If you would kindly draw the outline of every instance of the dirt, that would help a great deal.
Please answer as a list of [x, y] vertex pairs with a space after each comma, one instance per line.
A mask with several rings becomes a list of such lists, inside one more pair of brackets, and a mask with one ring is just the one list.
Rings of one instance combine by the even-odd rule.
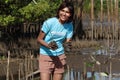
[[120, 56], [118, 55], [114, 56], [113, 55], [111, 59], [109, 56], [101, 55], [92, 56], [94, 59], [97, 59], [95, 60], [101, 64], [96, 64], [96, 62], [91, 58], [91, 55], [86, 55], [74, 54], [70, 54], [72, 55], [67, 55], [67, 63], [70, 68], [73, 68], [78, 71], [78, 70], [84, 72], [82, 71], [86, 69], [88, 71], [98, 71], [96, 72], [100, 71], [103, 72], [101, 71], [106, 72], [110, 73], [108, 72], [110, 72], [110, 68], [111, 66], [111, 71], [114, 73], [119, 73], [120, 71]]

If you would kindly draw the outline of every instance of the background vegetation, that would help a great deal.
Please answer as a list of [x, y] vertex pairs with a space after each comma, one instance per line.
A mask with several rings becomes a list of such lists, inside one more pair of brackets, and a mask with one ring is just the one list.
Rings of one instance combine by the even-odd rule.
[[[39, 46], [41, 46], [37, 43], [36, 39], [39, 33], [39, 30], [41, 26], [43, 21], [50, 17], [56, 16], [56, 12], [58, 7], [63, 0], [4, 0], [0, 0], [0, 56], [1, 66], [2, 64], [1, 72], [4, 71], [0, 75], [3, 74], [7, 80], [9, 80], [10, 75], [12, 80], [14, 76], [16, 77], [14, 74], [18, 74], [17, 75], [17, 79], [24, 78], [28, 79], [25, 77], [34, 72], [34, 70], [38, 69], [38, 67], [36, 68], [36, 56], [39, 52]], [[65, 1], [69, 1], [73, 3], [75, 8], [75, 12], [74, 19], [73, 24], [74, 22], [74, 26], [73, 47], [73, 52], [76, 53], [76, 52], [81, 54], [80, 49], [81, 48], [91, 48], [95, 45], [96, 50], [103, 48], [103, 49], [108, 50], [110, 46], [109, 46], [111, 41], [112, 49], [115, 48], [115, 53], [119, 53], [120, 52], [119, 43], [120, 36], [119, 21], [120, 0], [64, 0]], [[106, 41], [102, 44], [106, 46], [99, 47], [102, 45], [97, 42]], [[15, 68], [16, 67], [16, 69], [12, 69]], [[35, 63], [34, 61], [35, 58]]]
[[[26, 45], [31, 44], [32, 47], [34, 42], [35, 45], [36, 39], [39, 33], [39, 30], [41, 26], [43, 21], [50, 17], [52, 17], [56, 15], [56, 12], [58, 7], [63, 0], [22, 0], [24, 1], [18, 0], [1, 0], [0, 3], [0, 41], [5, 43], [6, 46], [7, 44], [8, 49], [14, 47], [10, 47], [14, 45], [13, 44], [18, 46], [19, 47], [22, 43], [22, 45]], [[107, 40], [119, 40], [120, 33], [119, 25], [119, 10], [120, 4], [119, 6], [120, 1], [118, 0], [65, 0], [72, 2], [74, 5], [75, 9], [74, 22], [73, 20], [74, 26], [74, 33], [73, 40], [77, 42], [78, 44], [79, 40], [88, 40], [93, 42], [90, 45], [93, 44], [93, 43], [94, 40], [96, 45], [96, 41]], [[32, 37], [32, 42], [31, 40]]]
[[11, 25], [18, 23], [25, 23], [36, 22], [36, 21], [40, 22], [44, 20], [49, 17], [54, 16], [55, 16], [55, 11], [56, 13], [57, 8], [61, 2], [61, 0], [21, 0], [23, 1], [19, 0], [1, 0], [0, 3], [0, 24], [1, 28], [3, 26], [8, 26], [8, 28], [10, 24]]
[[[39, 27], [41, 25], [44, 20], [50, 17], [52, 17], [56, 15], [56, 12], [59, 5], [62, 1], [69, 1], [73, 3], [75, 8], [74, 23], [74, 34], [73, 39], [77, 39], [98, 40], [108, 39], [108, 37], [112, 39], [119, 39], [119, 34], [120, 36], [118, 25], [119, 27], [118, 21], [119, 23], [119, 3], [120, 1], [118, 0], [26, 0], [22, 1], [18, 0], [1, 0], [0, 3], [0, 28], [6, 27], [9, 29], [4, 31], [8, 31], [11, 26], [14, 26], [14, 28], [21, 26], [20, 28], [24, 29], [24, 26], [28, 26], [32, 23], [36, 23]], [[107, 32], [105, 31], [107, 28]], [[107, 24], [112, 23], [109, 25]], [[23, 31], [22, 29], [21, 32]]]

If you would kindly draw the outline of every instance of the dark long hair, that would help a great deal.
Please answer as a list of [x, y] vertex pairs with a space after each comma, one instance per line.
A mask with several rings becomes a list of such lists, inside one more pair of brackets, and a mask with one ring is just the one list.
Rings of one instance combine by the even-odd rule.
[[70, 16], [68, 21], [66, 22], [72, 22], [73, 21], [74, 11], [74, 7], [72, 3], [68, 2], [63, 2], [59, 7], [57, 11], [57, 13], [56, 17], [59, 18], [59, 11], [66, 7], [69, 9], [71, 16]]

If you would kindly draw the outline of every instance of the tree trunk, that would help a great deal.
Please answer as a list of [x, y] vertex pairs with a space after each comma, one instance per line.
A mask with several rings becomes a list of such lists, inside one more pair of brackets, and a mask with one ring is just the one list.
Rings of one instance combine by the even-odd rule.
[[74, 12], [77, 12], [75, 13], [74, 22], [74, 28], [75, 26], [74, 31], [73, 39], [77, 39], [75, 38], [80, 39], [82, 39], [82, 37], [84, 34], [82, 22], [82, 18], [83, 4], [84, 0], [80, 0], [82, 1], [79, 3], [75, 2], [77, 3], [75, 4], [77, 8], [74, 10], [78, 10]]
[[92, 28], [91, 36], [91, 40], [93, 40], [93, 36], [94, 26], [93, 27], [94, 21], [94, 0], [91, 0], [91, 30]]
[[101, 9], [100, 20], [101, 24], [100, 25], [100, 30], [101, 28], [100, 33], [100, 39], [101, 39], [103, 32], [102, 28], [103, 29], [102, 27], [104, 26], [102, 26], [103, 22], [103, 0], [101, 0]]
[[118, 16], [119, 18], [118, 13], [118, 8], [119, 4], [118, 6], [118, 0], [115, 0], [115, 18], [114, 16], [115, 20], [115, 39], [118, 40]]
[[[107, 10], [108, 14], [107, 12], [108, 19], [108, 23], [110, 23], [110, 9], [109, 4], [109, 0], [107, 0]], [[110, 25], [106, 26], [109, 28], [107, 28], [108, 30], [107, 34], [108, 38], [108, 48], [109, 46], [109, 41], [110, 29]]]

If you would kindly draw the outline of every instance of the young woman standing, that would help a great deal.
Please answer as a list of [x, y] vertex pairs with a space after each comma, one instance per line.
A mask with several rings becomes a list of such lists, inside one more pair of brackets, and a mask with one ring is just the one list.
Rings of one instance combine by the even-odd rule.
[[66, 42], [70, 42], [73, 34], [73, 26], [72, 22], [74, 13], [74, 8], [72, 4], [65, 2], [63, 2], [58, 9], [57, 14], [57, 16], [55, 17], [50, 18], [44, 21], [44, 22], [42, 26], [41, 30], [37, 39], [40, 44], [41, 44], [40, 49], [39, 65], [40, 73], [40, 79], [43, 80], [50, 80], [52, 76], [52, 80], [62, 80], [64, 71], [65, 71], [66, 61], [66, 57], [64, 53], [64, 50], [63, 43], [66, 39]]

